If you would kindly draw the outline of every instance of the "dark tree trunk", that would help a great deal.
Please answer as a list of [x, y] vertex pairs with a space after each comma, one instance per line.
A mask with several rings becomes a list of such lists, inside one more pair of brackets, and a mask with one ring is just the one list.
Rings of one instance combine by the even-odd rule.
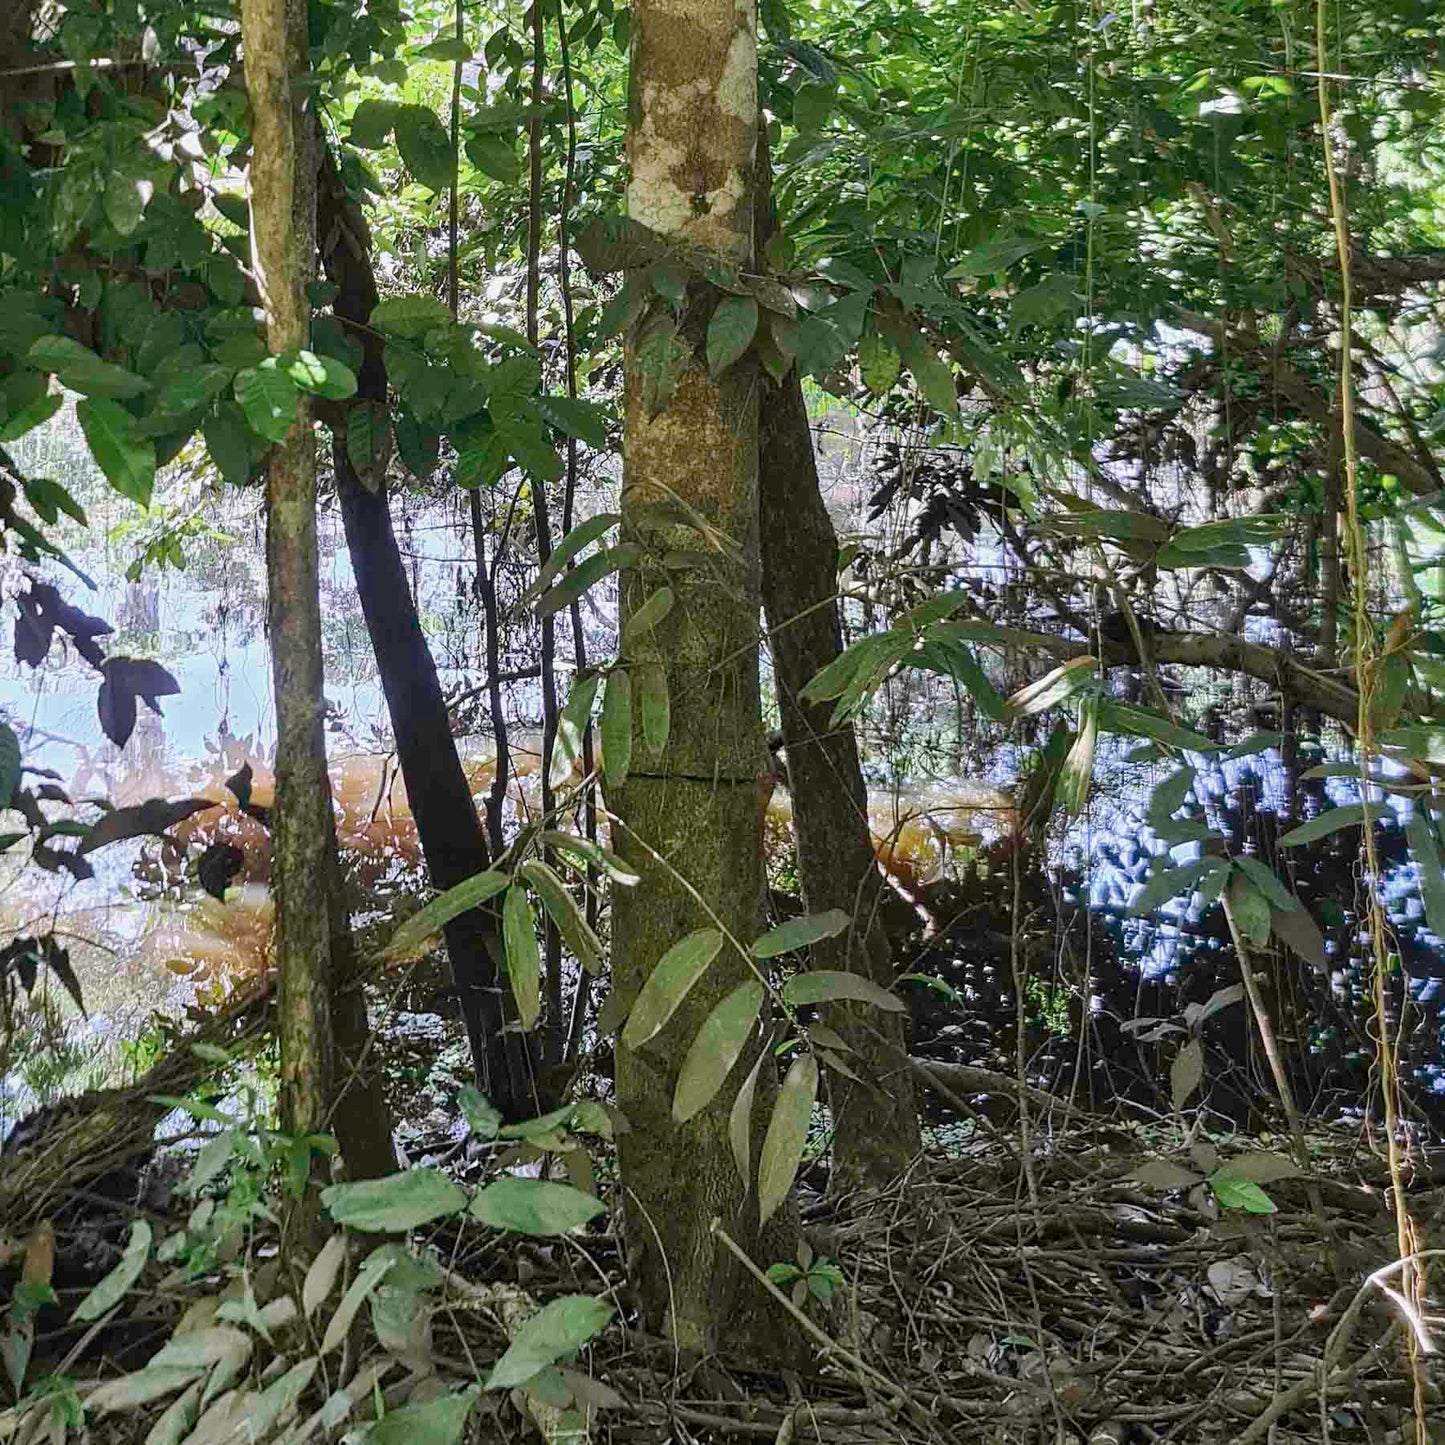
[[[433, 659], [426, 642], [395, 535], [384, 482], [371, 491], [357, 473], [338, 429], [333, 451], [338, 496], [357, 589], [387, 701], [408, 798], [431, 880], [438, 889], [450, 888], [490, 866], [490, 853], [451, 730], [450, 718]], [[475, 910], [454, 920], [445, 930], [448, 954], [480, 1086], [507, 1119], [530, 1117], [535, 1105], [525, 1045], [518, 1034], [502, 1032], [508, 1013], [502, 980], [500, 931], [491, 913]], [[333, 310], [363, 349], [358, 395], [364, 402], [385, 402], [385, 365], [381, 341], [366, 325], [378, 298], [364, 221], [326, 157], [320, 178], [319, 229], [323, 259], [329, 279], [340, 288]]]

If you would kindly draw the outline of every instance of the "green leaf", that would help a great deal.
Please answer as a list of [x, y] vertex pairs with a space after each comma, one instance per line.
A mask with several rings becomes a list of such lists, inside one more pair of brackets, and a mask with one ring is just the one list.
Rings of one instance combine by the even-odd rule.
[[819, 132], [826, 123], [835, 101], [836, 87], [830, 84], [807, 83], [803, 85], [793, 96], [793, 123], [799, 132], [810, 135]]
[[795, 1007], [826, 1002], [844, 1001], [866, 1003], [888, 1012], [901, 1013], [906, 1011], [906, 1005], [897, 996], [861, 975], [845, 971], [814, 970], [796, 975], [785, 984], [782, 991], [784, 1000]]
[[595, 673], [575, 683], [559, 718], [553, 748], [549, 778], [550, 784], [555, 790], [571, 778], [575, 764], [581, 756], [584, 736], [590, 723], [593, 703], [602, 679], [600, 674]]
[[882, 396], [895, 385], [901, 372], [902, 357], [898, 349], [891, 340], [876, 332], [869, 332], [859, 342], [859, 361], [862, 379], [875, 396]]
[[696, 931], [679, 940], [667, 950], [648, 976], [631, 1010], [622, 1038], [622, 1043], [633, 1050], [641, 1047], [662, 1029], [694, 985], [722, 950], [725, 936], [718, 930], [709, 928]]
[[519, 866], [517, 873], [534, 888], [573, 954], [584, 969], [594, 977], [601, 973], [604, 959], [602, 945], [560, 877], [542, 861], [529, 858]]
[[358, 385], [356, 374], [350, 367], [334, 357], [303, 350], [284, 369], [299, 388], [330, 400], [343, 400], [356, 394]]
[[709, 322], [706, 341], [706, 352], [710, 372], [715, 378], [745, 354], [757, 331], [760, 309], [754, 296], [724, 296], [715, 309]]
[[472, 59], [473, 50], [466, 40], [455, 36], [447, 36], [435, 40], [413, 51], [417, 58], [456, 64], [462, 64]]
[[198, 1371], [189, 1367], [156, 1367], [141, 1370], [107, 1381], [86, 1398], [86, 1410], [95, 1414], [135, 1409], [171, 1394], [195, 1381]]
[[446, 305], [429, 295], [410, 295], [383, 299], [372, 311], [370, 321], [371, 327], [400, 336], [419, 339], [434, 329], [450, 324], [450, 313]]
[[372, 411], [368, 406], [360, 405], [347, 410], [345, 420], [345, 443], [347, 458], [364, 486], [375, 488], [371, 481], [373, 460], [376, 454]]
[[108, 222], [121, 236], [130, 236], [139, 225], [144, 215], [146, 198], [141, 179], [120, 171], [113, 171], [107, 180], [102, 201], [103, 211]]
[[46, 392], [11, 415], [0, 426], [0, 443], [8, 443], [19, 439], [54, 416], [64, 405], [64, 397], [58, 392]]
[[671, 588], [665, 586], [653, 592], [642, 605], [628, 620], [622, 631], [621, 646], [623, 651], [635, 645], [658, 625], [670, 612], [674, 604], [675, 596]]
[[496, 1229], [536, 1236], [561, 1235], [583, 1225], [605, 1211], [600, 1199], [569, 1186], [543, 1180], [504, 1176], [482, 1190], [473, 1198], [470, 1208], [472, 1217]]
[[1139, 916], [1150, 913], [1177, 897], [1194, 890], [1202, 879], [1218, 870], [1228, 870], [1228, 863], [1224, 860], [1206, 857], [1154, 873], [1131, 903], [1127, 911], [1129, 916]]
[[225, 480], [232, 485], [239, 486], [246, 484], [256, 460], [242, 411], [234, 402], [221, 401], [203, 423], [203, 433], [209, 455]]
[[561, 852], [569, 854], [604, 873], [613, 881], [623, 886], [633, 886], [640, 882], [640, 876], [613, 851], [578, 835], [556, 831], [544, 830], [539, 836], [540, 842]]
[[1012, 302], [1011, 321], [1015, 330], [1031, 325], [1047, 325], [1065, 318], [1078, 317], [1085, 308], [1085, 300], [1076, 290], [1077, 278], [1069, 274], [1053, 273], [1045, 277], [1037, 284], [1016, 293]]
[[1043, 238], [1018, 237], [987, 242], [970, 250], [960, 262], [945, 273], [944, 280], [997, 274], [1007, 270], [1024, 257], [1053, 243]]
[[1219, 748], [1204, 735], [1182, 726], [1152, 711], [1105, 700], [1099, 708], [1099, 725], [1106, 732], [1151, 738], [1171, 748], [1211, 754]]
[[954, 417], [958, 410], [957, 391], [952, 368], [940, 358], [927, 339], [920, 334], [909, 336], [902, 355], [923, 397], [931, 407], [945, 417]]
[[70, 1318], [72, 1322], [90, 1322], [98, 1319], [119, 1303], [139, 1277], [148, 1259], [153, 1236], [149, 1223], [142, 1219], [131, 1222], [127, 1245], [120, 1261], [107, 1275], [102, 1278], [77, 1307]]
[[498, 134], [475, 132], [469, 134], [464, 143], [465, 153], [477, 170], [504, 185], [513, 185], [521, 176], [521, 167], [514, 141]]
[[347, 1290], [329, 1323], [322, 1339], [321, 1350], [323, 1354], [330, 1352], [345, 1340], [355, 1317], [366, 1299], [398, 1263], [399, 1255], [392, 1247], [384, 1246], [373, 1251], [367, 1258]]
[[1205, 1070], [1205, 1061], [1202, 1042], [1196, 1038], [1185, 1043], [1176, 1054], [1171, 1066], [1171, 1101], [1174, 1112], [1180, 1112], [1203, 1082]]
[[1097, 660], [1090, 655], [1072, 659], [1051, 671], [1043, 677], [1021, 689], [1008, 699], [1008, 708], [1015, 716], [1032, 716], [1055, 706], [1075, 693], [1094, 678]]
[[536, 603], [536, 615], [540, 620], [568, 606], [596, 583], [624, 568], [635, 565], [641, 558], [641, 549], [634, 544], [624, 544], [602, 550], [588, 557], [543, 594]]
[[1439, 846], [1431, 820], [1422, 801], [1416, 801], [1406, 826], [1407, 838], [1417, 864], [1426, 918], [1431, 931], [1438, 938], [1445, 940], [1445, 868], [1442, 863]]
[[1295, 907], [1288, 911], [1271, 909], [1271, 924], [1275, 936], [1304, 960], [1322, 971], [1328, 967], [1328, 958], [1324, 938], [1313, 918], [1299, 900], [1294, 898]]
[[88, 348], [67, 336], [45, 336], [34, 342], [27, 354], [29, 362], [41, 370], [55, 373], [65, 388], [93, 397], [130, 400], [151, 390], [151, 383], [126, 369], [104, 361]]
[[642, 736], [645, 745], [654, 756], [659, 755], [665, 750], [670, 730], [670, 704], [666, 673], [660, 665], [648, 664], [636, 670], [640, 707]]
[[766, 1054], [764, 1050], [758, 1057], [735, 1098], [729, 1117], [729, 1142], [745, 1190], [751, 1184], [751, 1119], [757, 1083]]
[[395, 123], [397, 108], [396, 102], [382, 99], [369, 99], [361, 101], [351, 118], [348, 138], [351, 144], [361, 149], [380, 149], [385, 145]]
[[454, 178], [454, 160], [450, 137], [430, 108], [421, 105], [409, 104], [398, 107], [394, 120], [396, 146], [406, 168], [417, 181], [435, 191], [449, 190]]
[[765, 994], [763, 984], [750, 979], [736, 988], [717, 1004], [702, 1025], [682, 1063], [674, 1094], [672, 1114], [676, 1123], [685, 1123], [710, 1104], [720, 1089], [744, 1048], [759, 1015]]
[[684, 267], [669, 261], [662, 261], [650, 268], [649, 277], [653, 290], [680, 311], [685, 307], [687, 298], [688, 272]]
[[472, 1133], [478, 1140], [489, 1141], [496, 1138], [503, 1124], [503, 1116], [474, 1085], [468, 1084], [459, 1092], [458, 1103]]
[[540, 955], [532, 909], [524, 887], [514, 883], [506, 892], [503, 908], [503, 933], [507, 969], [523, 1030], [531, 1030], [536, 1024], [540, 1015]]
[[251, 428], [267, 440], [277, 443], [284, 441], [297, 421], [297, 406], [300, 393], [293, 379], [278, 366], [268, 366], [263, 362], [259, 367], [243, 369], [236, 376], [234, 386], [236, 397]]
[[1210, 1185], [1221, 1207], [1259, 1215], [1268, 1215], [1276, 1212], [1276, 1206], [1260, 1186], [1252, 1181], [1237, 1178], [1225, 1173], [1220, 1173], [1210, 1178]]
[[10, 808], [16, 786], [21, 778], [22, 756], [17, 736], [7, 724], [0, 723], [0, 808]]
[[322, 1203], [336, 1223], [367, 1232], [401, 1233], [458, 1212], [467, 1206], [467, 1195], [444, 1174], [433, 1168], [415, 1168], [379, 1179], [332, 1185], [321, 1192]]
[[818, 941], [834, 937], [847, 930], [851, 923], [851, 915], [841, 909], [832, 909], [821, 913], [800, 916], [790, 919], [766, 932], [753, 943], [750, 950], [754, 957], [761, 959], [773, 958], [781, 954], [805, 948]]
[[579, 524], [563, 537], [553, 549], [532, 586], [525, 595], [529, 600], [539, 595], [560, 575], [575, 556], [621, 521], [620, 514], [603, 512]]
[[599, 1298], [573, 1295], [554, 1300], [528, 1319], [514, 1334], [509, 1347], [493, 1368], [486, 1382], [486, 1389], [504, 1389], [523, 1385], [545, 1367], [579, 1349], [604, 1329], [613, 1316], [613, 1309]]
[[802, 1053], [794, 1060], [780, 1088], [760, 1155], [758, 1185], [759, 1219], [764, 1225], [783, 1203], [792, 1187], [805, 1147], [812, 1108], [817, 1098], [819, 1079], [818, 1063], [811, 1053]]
[[411, 1402], [388, 1411], [364, 1432], [365, 1445], [454, 1445], [461, 1440], [478, 1394], [478, 1387], [472, 1386], [462, 1391], [439, 1395], [433, 1398]]
[[1196, 771], [1192, 765], [1185, 765], [1157, 784], [1151, 796], [1146, 815], [1149, 826], [1156, 832], [1167, 828], [1173, 820], [1173, 815], [1183, 806], [1196, 778]]
[[77, 407], [77, 416], [96, 462], [116, 491], [143, 507], [149, 507], [156, 472], [156, 454], [154, 441], [139, 435], [134, 418], [124, 408], [114, 401], [98, 398], [80, 402]]
[[1045, 526], [1050, 533], [1071, 538], [1157, 544], [1166, 540], [1169, 534], [1168, 526], [1160, 519], [1146, 513], [1121, 509], [1096, 509], [1082, 512], [1068, 512], [1049, 518]]
[[1292, 830], [1279, 839], [1279, 847], [1302, 846], [1347, 828], [1362, 825], [1365, 819], [1364, 805], [1355, 804], [1331, 808]]
[[624, 668], [615, 667], [609, 672], [604, 696], [601, 721], [602, 761], [607, 789], [618, 789], [625, 783], [630, 767], [632, 743], [631, 677]]
[[559, 395], [549, 395], [538, 399], [539, 408], [546, 421], [566, 435], [577, 438], [595, 450], [601, 451], [607, 449], [606, 412], [599, 404]]
[[635, 361], [641, 384], [641, 396], [647, 417], [655, 417], [665, 409], [692, 360], [692, 349], [681, 335], [676, 323], [668, 313], [655, 316], [646, 324], [635, 345]]
[[1240, 853], [1233, 858], [1235, 868], [1242, 870], [1272, 907], [1281, 911], [1290, 911], [1298, 907], [1298, 901], [1272, 870], [1257, 859]]
[[502, 891], [511, 881], [507, 874], [494, 871], [484, 871], [445, 891], [427, 903], [395, 931], [386, 950], [386, 957], [396, 958], [411, 953], [442, 929], [446, 923], [478, 906]]
[[1263, 947], [1268, 941], [1271, 929], [1270, 905], [1265, 897], [1243, 872], [1235, 871], [1230, 877], [1226, 892], [1227, 901], [1236, 925], [1247, 941], [1257, 947]]

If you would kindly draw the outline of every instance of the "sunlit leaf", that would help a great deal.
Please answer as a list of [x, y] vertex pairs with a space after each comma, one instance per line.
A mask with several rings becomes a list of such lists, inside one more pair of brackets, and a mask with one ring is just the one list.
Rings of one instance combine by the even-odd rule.
[[782, 992], [784, 1000], [795, 1007], [826, 1002], [858, 1002], [868, 1004], [888, 1012], [905, 1013], [906, 1005], [898, 997], [862, 975], [845, 971], [815, 970], [795, 975], [784, 986]]
[[841, 909], [832, 909], [821, 913], [805, 915], [790, 919], [766, 932], [752, 944], [750, 951], [757, 959], [768, 959], [789, 952], [805, 948], [816, 942], [837, 936], [848, 929], [851, 923], [851, 915]]
[[711, 1012], [701, 1027], [681, 1066], [673, 1098], [672, 1112], [675, 1122], [685, 1123], [710, 1104], [722, 1086], [745, 1045], [757, 1020], [765, 994], [763, 985], [755, 980], [748, 980], [729, 993]]
[[627, 1048], [638, 1049], [662, 1029], [694, 985], [722, 950], [725, 936], [717, 930], [709, 928], [693, 932], [672, 945], [653, 968], [635, 1002], [622, 1035], [622, 1042]]
[[467, 1203], [466, 1194], [441, 1172], [430, 1168], [414, 1168], [378, 1179], [332, 1185], [321, 1192], [322, 1203], [335, 1222], [362, 1231], [392, 1233], [405, 1232], [461, 1210]]
[[410, 953], [425, 943], [453, 919], [484, 903], [507, 887], [510, 881], [509, 875], [493, 871], [484, 871], [447, 890], [430, 901], [414, 914], [394, 933], [386, 951], [387, 957], [400, 957]]
[[541, 860], [529, 859], [520, 864], [517, 872], [535, 891], [573, 954], [588, 973], [595, 976], [601, 972], [603, 965], [603, 946], [561, 878]]
[[585, 1224], [604, 1211], [604, 1205], [597, 1198], [569, 1186], [544, 1180], [504, 1176], [476, 1193], [469, 1209], [472, 1217], [494, 1228], [536, 1236], [559, 1235]]

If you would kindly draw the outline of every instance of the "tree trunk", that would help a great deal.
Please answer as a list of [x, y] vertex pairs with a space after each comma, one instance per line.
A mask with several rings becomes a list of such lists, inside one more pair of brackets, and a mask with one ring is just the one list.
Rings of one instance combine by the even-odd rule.
[[[875, 862], [856, 736], [850, 722], [834, 729], [830, 721], [833, 704], [809, 705], [798, 700], [807, 681], [843, 651], [837, 602], [837, 535], [821, 495], [812, 437], [800, 380], [794, 369], [779, 386], [763, 376], [759, 432], [759, 493], [763, 598], [790, 783], [799, 874], [805, 905], [810, 914], [840, 908], [854, 918], [849, 933], [814, 945], [810, 951], [813, 968], [859, 972], [886, 989], [893, 981], [891, 948], [877, 909], [882, 880]], [[826, 1070], [834, 1129], [834, 1188], [888, 1185], [922, 1148], [912, 1077], [896, 1062], [907, 1053], [903, 1018], [860, 1005], [833, 1005], [824, 1010], [825, 1021], [857, 1052], [861, 1083]], [[765, 133], [759, 147], [757, 240], [760, 253], [775, 228]]]
[[[353, 573], [386, 698], [409, 803], [431, 880], [438, 889], [447, 889], [488, 868], [491, 854], [458, 753], [436, 667], [425, 638], [396, 539], [384, 481], [371, 490], [358, 475], [348, 455], [343, 427], [337, 426], [333, 450], [336, 481]], [[525, 1043], [519, 1033], [505, 1033], [500, 934], [494, 915], [476, 909], [450, 922], [444, 932], [450, 965], [468, 1035], [479, 1086], [510, 1122], [533, 1116], [536, 1106]], [[365, 402], [385, 403], [387, 383], [382, 342], [367, 324], [378, 298], [365, 222], [327, 156], [320, 169], [319, 225], [327, 277], [339, 288], [332, 309], [364, 352], [358, 376], [358, 397]]]
[[[315, 450], [309, 405], [303, 395], [294, 428], [270, 454], [267, 479], [268, 616], [277, 720], [276, 791], [272, 846], [272, 884], [277, 911], [281, 1036], [281, 1116], [284, 1129], [296, 1134], [324, 1128], [330, 1091], [330, 1026], [328, 997], [331, 957], [330, 913], [325, 903], [337, 882], [328, 845], [334, 829], [322, 725], [324, 703], [315, 516]], [[267, 312], [269, 346], [273, 353], [304, 346], [309, 332], [305, 283], [314, 234], [314, 195], [296, 151], [305, 131], [295, 124], [301, 100], [293, 85], [301, 59], [290, 25], [298, 0], [242, 0], [246, 78], [253, 114], [250, 176], [253, 250]]]
[[[622, 821], [613, 838], [643, 881], [613, 893], [613, 988], [629, 1003], [664, 952], [686, 934], [719, 922], [745, 943], [759, 932], [763, 882], [758, 778], [765, 765], [758, 682], [757, 383], [752, 364], [741, 362], [715, 381], [695, 357], [662, 411], [650, 414], [639, 347], [630, 339], [626, 357], [623, 538], [646, 549], [643, 563], [623, 575], [623, 623], [658, 587], [669, 585], [677, 600], [662, 624], [623, 654], [638, 696], [665, 674], [671, 714], [669, 738], [660, 755], [648, 751], [634, 710], [633, 770], [610, 802]], [[712, 1007], [749, 976], [743, 957], [730, 947], [718, 956], [659, 1034], [637, 1050], [617, 1043], [617, 1100], [631, 1127], [618, 1138], [630, 1255], [646, 1311], [685, 1350], [709, 1353], [728, 1341], [727, 1328], [751, 1302], [739, 1292], [740, 1272], [710, 1233], [715, 1218], [749, 1249], [758, 1235], [755, 1198], [742, 1184], [728, 1141], [728, 1111], [757, 1051], [746, 1051], [713, 1101], [684, 1125], [675, 1124], [670, 1110], [681, 1061]], [[752, 7], [727, 0], [639, 1], [632, 8], [629, 214], [653, 231], [747, 267], [751, 258], [751, 179], [756, 135], [756, 37]], [[727, 536], [729, 551], [704, 551], [698, 535], [657, 504], [678, 497]], [[701, 319], [689, 316], [683, 334], [695, 343]], [[684, 887], [672, 870], [685, 877], [702, 905]]]

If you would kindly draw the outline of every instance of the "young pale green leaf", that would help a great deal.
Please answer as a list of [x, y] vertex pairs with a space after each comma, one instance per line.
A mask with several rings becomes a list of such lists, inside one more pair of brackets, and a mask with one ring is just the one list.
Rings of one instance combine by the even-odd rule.
[[759, 316], [758, 301], [750, 295], [729, 295], [722, 298], [712, 315], [707, 329], [706, 348], [709, 370], [715, 378], [745, 354], [757, 331]]
[[121, 1259], [113, 1269], [97, 1283], [76, 1308], [71, 1317], [72, 1322], [89, 1322], [98, 1319], [119, 1303], [140, 1275], [148, 1259], [153, 1236], [149, 1223], [144, 1220], [136, 1220], [131, 1223], [127, 1245]]
[[874, 396], [880, 396], [889, 391], [897, 382], [901, 371], [902, 357], [897, 347], [892, 341], [878, 333], [870, 331], [860, 339], [858, 351], [862, 379]]
[[826, 1002], [857, 1002], [869, 1004], [887, 1012], [902, 1013], [907, 1006], [894, 994], [859, 974], [843, 971], [817, 970], [796, 975], [785, 984], [782, 991], [784, 1000], [795, 1007]]
[[131, 415], [117, 402], [98, 397], [78, 403], [76, 414], [96, 462], [114, 489], [122, 495], [143, 507], [149, 507], [154, 483], [157, 462], [154, 442], [149, 438], [141, 436]]
[[730, 1110], [729, 1123], [729, 1142], [745, 1190], [751, 1185], [751, 1118], [759, 1075], [766, 1055], [764, 1050], [759, 1055], [738, 1093]]
[[538, 1179], [521, 1178], [509, 1175], [500, 1178], [477, 1193], [471, 1202], [470, 1213], [473, 1218], [496, 1229], [536, 1236], [561, 1235], [588, 1222], [605, 1210], [600, 1200], [570, 1186]]
[[503, 908], [503, 935], [507, 969], [523, 1030], [533, 1029], [540, 1015], [540, 955], [532, 909], [524, 887], [514, 883], [506, 892]]
[[1081, 724], [1070, 749], [1061, 767], [1054, 795], [1070, 817], [1077, 817], [1085, 808], [1093, 779], [1094, 760], [1098, 731], [1097, 721], [1098, 709], [1089, 703], [1097, 703], [1097, 699], [1085, 699], [1081, 708]]
[[1221, 1207], [1261, 1215], [1276, 1213], [1276, 1206], [1260, 1186], [1252, 1181], [1238, 1178], [1222, 1171], [1209, 1179], [1210, 1185]]
[[322, 1340], [321, 1354], [328, 1353], [344, 1341], [357, 1314], [371, 1293], [386, 1277], [398, 1261], [398, 1254], [384, 1247], [375, 1251], [366, 1259], [329, 1322]]
[[507, 874], [493, 871], [484, 871], [447, 890], [430, 901], [396, 930], [386, 950], [386, 958], [404, 957], [424, 944], [453, 919], [484, 903], [508, 886], [510, 879]]
[[593, 702], [602, 679], [600, 674], [594, 673], [576, 682], [559, 717], [549, 772], [549, 782], [554, 789], [563, 785], [571, 778], [576, 764], [582, 754], [584, 737], [591, 720]]
[[542, 593], [564, 570], [570, 561], [589, 545], [598, 540], [621, 520], [620, 515], [615, 513], [600, 513], [577, 525], [558, 542], [549, 555], [536, 580], [524, 595], [524, 601], [530, 601]]
[[662, 587], [653, 592], [644, 603], [628, 620], [622, 631], [621, 648], [624, 652], [634, 646], [650, 633], [670, 612], [676, 598], [671, 588]]
[[765, 994], [764, 986], [756, 980], [749, 980], [733, 990], [713, 1009], [701, 1027], [682, 1064], [675, 1089], [672, 1111], [675, 1122], [685, 1123], [710, 1104], [723, 1084], [744, 1047], [758, 1017]]
[[285, 368], [287, 374], [299, 388], [330, 400], [341, 400], [356, 395], [358, 384], [356, 374], [343, 362], [331, 356], [303, 350]]
[[1364, 805], [1354, 804], [1331, 808], [1287, 833], [1279, 839], [1279, 846], [1285, 847], [1302, 846], [1347, 828], [1359, 826], [1364, 823], [1365, 813]]
[[378, 1179], [333, 1185], [322, 1191], [321, 1202], [336, 1223], [367, 1232], [398, 1233], [417, 1228], [434, 1220], [458, 1212], [466, 1206], [467, 1196], [442, 1172], [430, 1168], [415, 1168]]
[[693, 932], [671, 946], [650, 973], [632, 1008], [621, 1040], [630, 1049], [638, 1049], [662, 1029], [694, 985], [721, 951], [725, 938], [719, 930], [709, 928]]
[[489, 1141], [497, 1137], [503, 1123], [503, 1116], [475, 1085], [468, 1084], [461, 1089], [458, 1096], [458, 1104], [473, 1136], [482, 1141]]
[[851, 923], [851, 916], [843, 909], [832, 909], [816, 914], [804, 915], [790, 919], [768, 931], [754, 942], [750, 950], [755, 958], [768, 959], [789, 952], [805, 948], [816, 942], [836, 936], [848, 929]]
[[635, 886], [641, 877], [613, 851], [578, 835], [545, 829], [539, 836], [540, 842], [570, 856], [584, 865], [596, 868], [616, 883], [626, 886]]
[[1268, 941], [1271, 929], [1270, 905], [1266, 897], [1244, 872], [1232, 871], [1226, 890], [1226, 902], [1236, 926], [1247, 941], [1256, 947], [1263, 947]]
[[661, 665], [649, 664], [636, 669], [641, 719], [641, 730], [644, 744], [654, 756], [660, 755], [666, 748], [670, 730], [670, 703], [666, 673]]
[[624, 544], [602, 550], [588, 557], [558, 582], [541, 595], [536, 604], [535, 611], [539, 620], [548, 616], [569, 605], [596, 583], [622, 569], [636, 564], [641, 558], [642, 550], [633, 544]]
[[632, 691], [630, 674], [622, 667], [615, 667], [609, 672], [604, 696], [601, 721], [602, 763], [607, 787], [613, 789], [621, 787], [630, 769], [632, 746]]
[[760, 1222], [765, 1224], [783, 1203], [792, 1187], [806, 1142], [812, 1108], [817, 1098], [819, 1079], [818, 1066], [813, 1054], [804, 1052], [794, 1060], [780, 1088], [760, 1155], [758, 1189]]
[[1083, 656], [1069, 660], [1043, 677], [1021, 689], [1008, 699], [1008, 708], [1014, 716], [1032, 716], [1058, 704], [1072, 695], [1093, 678], [1098, 661], [1092, 656]]
[[595, 977], [602, 971], [604, 959], [603, 946], [561, 878], [545, 863], [537, 859], [527, 859], [518, 866], [518, 875], [532, 886], [573, 954], [587, 973]]
[[146, 1436], [143, 1445], [180, 1445], [189, 1435], [196, 1422], [203, 1383], [199, 1378], [160, 1415]]
[[263, 365], [239, 371], [234, 382], [235, 394], [250, 427], [267, 440], [278, 443], [285, 439], [297, 421], [297, 405], [300, 392], [291, 376], [280, 367]]
[[589, 1296], [564, 1296], [551, 1302], [524, 1322], [513, 1335], [509, 1347], [493, 1368], [486, 1382], [486, 1389], [504, 1389], [524, 1385], [547, 1366], [581, 1348], [605, 1328], [615, 1311], [602, 1300]]

